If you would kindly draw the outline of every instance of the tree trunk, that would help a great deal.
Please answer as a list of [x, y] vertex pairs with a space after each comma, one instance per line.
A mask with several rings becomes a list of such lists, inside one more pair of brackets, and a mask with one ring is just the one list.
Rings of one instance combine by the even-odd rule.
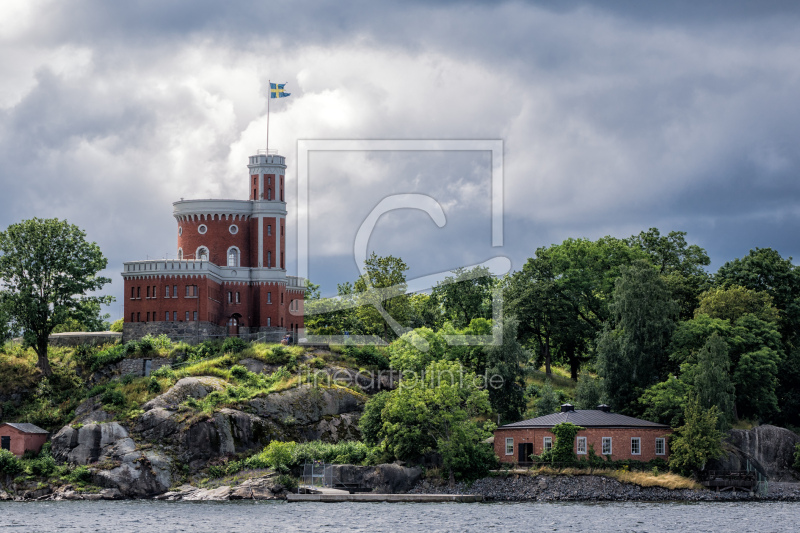
[[544, 345], [545, 359], [545, 372], [547, 377], [552, 377], [551, 362], [551, 354], [550, 349], [549, 338], [547, 338]]
[[46, 337], [43, 339], [39, 339], [37, 343], [36, 350], [38, 356], [38, 360], [37, 365], [40, 370], [45, 377], [49, 377], [53, 375], [53, 373], [49, 363], [49, 360], [47, 354], [48, 338]]

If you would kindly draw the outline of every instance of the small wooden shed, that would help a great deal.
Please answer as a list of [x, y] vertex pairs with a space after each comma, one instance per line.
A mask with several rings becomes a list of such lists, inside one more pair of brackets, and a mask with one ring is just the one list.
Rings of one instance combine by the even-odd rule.
[[31, 423], [2, 423], [0, 426], [0, 448], [8, 450], [20, 457], [27, 451], [39, 452], [46, 441], [48, 437], [49, 433], [45, 430]]

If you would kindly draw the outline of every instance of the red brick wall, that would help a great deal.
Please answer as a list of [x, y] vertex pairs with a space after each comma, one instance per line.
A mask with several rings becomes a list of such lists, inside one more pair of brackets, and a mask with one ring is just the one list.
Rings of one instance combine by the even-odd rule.
[[[213, 300], [209, 300], [210, 296], [219, 301], [221, 293], [220, 285], [203, 277], [187, 277], [161, 276], [135, 279], [129, 278], [125, 280], [125, 305], [124, 318], [126, 322], [146, 322], [149, 313], [150, 321], [165, 321], [165, 311], [170, 311], [170, 321], [172, 321], [172, 313], [177, 311], [178, 321], [185, 321], [185, 314], [188, 310], [191, 321], [194, 311], [198, 311], [198, 320], [217, 321], [209, 319], [209, 315], [219, 315], [220, 309]], [[186, 286], [197, 285], [199, 297], [186, 296]], [[166, 297], [166, 286], [170, 286], [170, 298]], [[131, 288], [140, 296], [131, 298]], [[150, 286], [150, 298], [146, 297]], [[177, 295], [172, 290], [177, 286]], [[153, 296], [153, 287], [155, 287], [155, 296]], [[131, 320], [131, 312], [135, 316]]]
[[5, 425], [0, 428], [0, 437], [7, 436], [11, 437], [10, 448], [11, 452], [18, 456], [22, 456], [26, 450], [40, 451], [42, 446], [47, 441], [48, 434], [32, 434], [24, 433], [8, 425]]
[[[251, 222], [241, 219], [221, 219], [219, 215], [213, 215], [212, 220], [203, 218], [179, 222], [179, 227], [183, 232], [178, 238], [178, 248], [182, 249], [184, 259], [197, 259], [196, 252], [201, 245], [209, 249], [209, 261], [220, 266], [227, 266], [227, 254], [229, 247], [236, 246], [240, 252], [240, 267], [258, 266], [252, 262], [257, 253], [257, 232], [254, 239], [250, 236]], [[198, 230], [200, 225], [204, 225], [208, 228], [206, 234], [200, 234]], [[236, 225], [239, 231], [235, 234], [230, 234], [230, 225]], [[250, 252], [251, 244], [255, 244], [255, 255]]]
[[[612, 437], [612, 449], [611, 460], [631, 459], [643, 461], [649, 461], [658, 457], [668, 461], [669, 455], [669, 447], [665, 441], [665, 454], [656, 456], [655, 451], [655, 438], [665, 438], [673, 431], [669, 429], [647, 428], [638, 429], [622, 428], [603, 429], [599, 428], [589, 428], [578, 433], [573, 451], [577, 452], [577, 437], [587, 437], [587, 452], [590, 445], [594, 446], [595, 455], [600, 456], [602, 451], [602, 437]], [[544, 437], [552, 437], [554, 444], [556, 439], [552, 432], [546, 429], [528, 429], [498, 428], [494, 433], [495, 439], [494, 444], [495, 452], [501, 462], [519, 462], [519, 444], [526, 443], [533, 443], [533, 454], [540, 455], [544, 450]], [[631, 454], [631, 437], [640, 437], [641, 455], [635, 455]], [[514, 455], [505, 455], [505, 438], [514, 438]], [[585, 457], [578, 454], [578, 458]]]

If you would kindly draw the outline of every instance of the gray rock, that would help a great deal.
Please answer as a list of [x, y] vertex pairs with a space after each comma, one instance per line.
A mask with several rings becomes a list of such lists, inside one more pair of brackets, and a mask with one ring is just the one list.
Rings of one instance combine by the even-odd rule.
[[171, 485], [171, 469], [172, 463], [169, 458], [153, 450], [148, 450], [143, 452], [135, 451], [113, 458], [120, 461], [120, 465], [111, 469], [96, 471], [94, 478], [94, 482], [101, 487], [118, 489], [123, 496], [136, 498], [149, 497], [165, 492]]
[[332, 465], [332, 476], [335, 482], [371, 489], [377, 493], [403, 493], [408, 491], [421, 479], [422, 471], [419, 467], [408, 468], [394, 464], [383, 464], [375, 466]]
[[162, 408], [172, 410], [176, 410], [180, 404], [190, 398], [200, 399], [204, 397], [214, 390], [222, 390], [224, 387], [224, 382], [218, 378], [204, 376], [202, 377], [188, 377], [180, 380], [165, 393], [158, 396], [143, 405], [143, 410], [146, 411], [156, 408]]
[[250, 400], [249, 405], [256, 415], [283, 422], [292, 419], [296, 425], [305, 425], [317, 422], [327, 416], [336, 416], [345, 413], [362, 411], [367, 398], [349, 389], [339, 388], [316, 388], [309, 385], [302, 386], [279, 393]]
[[768, 425], [762, 425], [749, 430], [730, 430], [725, 440], [726, 456], [719, 460], [710, 462], [706, 468], [717, 470], [746, 470], [748, 462], [771, 482], [788, 482], [800, 479], [797, 472], [791, 468], [796, 443], [800, 443], [800, 436], [786, 429]]
[[135, 449], [134, 441], [129, 438], [127, 430], [115, 422], [104, 424], [89, 424], [77, 429], [70, 426], [65, 426], [53, 437], [51, 452], [56, 461], [82, 465], [86, 465], [98, 462], [102, 458], [126, 453]]

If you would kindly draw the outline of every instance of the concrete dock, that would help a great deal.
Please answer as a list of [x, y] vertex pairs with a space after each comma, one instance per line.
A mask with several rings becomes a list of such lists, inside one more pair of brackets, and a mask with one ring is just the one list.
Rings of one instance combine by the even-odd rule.
[[358, 493], [352, 494], [342, 491], [342, 493], [296, 494], [291, 493], [287, 495], [287, 501], [292, 502], [402, 502], [432, 503], [437, 502], [460, 502], [464, 503], [479, 502], [483, 501], [483, 496], [479, 495], [444, 494], [392, 494]]

